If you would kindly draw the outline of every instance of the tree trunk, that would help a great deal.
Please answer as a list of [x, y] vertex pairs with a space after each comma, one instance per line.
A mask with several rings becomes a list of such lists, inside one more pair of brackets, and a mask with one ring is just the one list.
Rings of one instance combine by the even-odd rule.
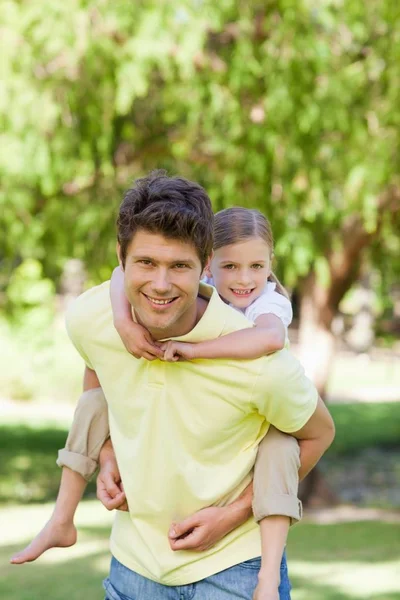
[[316, 289], [315, 276], [311, 275], [306, 282], [300, 303], [299, 351], [299, 359], [305, 369], [307, 376], [314, 382], [321, 397], [325, 397], [327, 383], [333, 359], [335, 353], [336, 341], [331, 329], [332, 319], [327, 320], [322, 318], [321, 311], [328, 312], [325, 307], [319, 306], [316, 298], [318, 295], [318, 290]]
[[[331, 328], [334, 313], [331, 307], [326, 305], [327, 293], [317, 282], [315, 274], [311, 273], [304, 283], [300, 303], [299, 351], [298, 353], [299, 359], [305, 369], [307, 376], [314, 382], [321, 398], [325, 398], [327, 384], [336, 349], [336, 340]], [[338, 497], [326, 482], [319, 468], [315, 468], [300, 485], [299, 494], [304, 506], [314, 506], [334, 505], [338, 503]]]
[[[386, 211], [394, 212], [400, 208], [400, 188], [390, 187], [378, 198], [378, 216], [375, 230], [367, 230], [361, 216], [352, 214], [344, 222], [340, 232], [341, 246], [330, 243], [330, 249], [325, 256], [328, 266], [330, 279], [328, 285], [324, 285], [319, 281], [315, 270], [310, 271], [309, 275], [304, 279], [300, 287], [299, 357], [308, 375], [314, 382], [322, 399], [325, 398], [328, 379], [335, 355], [335, 337], [331, 326], [337, 313], [340, 302], [345, 294], [359, 277], [364, 251], [379, 234], [383, 216]], [[314, 470], [301, 485], [301, 496], [304, 503], [315, 505], [328, 502], [334, 503], [337, 499], [334, 493], [329, 491], [329, 487], [318, 469]]]

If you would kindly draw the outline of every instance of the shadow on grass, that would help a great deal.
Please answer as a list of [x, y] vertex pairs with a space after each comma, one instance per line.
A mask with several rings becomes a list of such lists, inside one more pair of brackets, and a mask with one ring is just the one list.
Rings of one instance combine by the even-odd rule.
[[[54, 428], [33, 428], [23, 425], [9, 425], [0, 427], [0, 502], [19, 502], [23, 503], [34, 502], [43, 502], [56, 499], [61, 472], [56, 463], [58, 449], [64, 446], [67, 434], [65, 430]], [[90, 482], [84, 495], [87, 497], [95, 494], [95, 482]]]
[[[9, 600], [36, 600], [48, 598], [52, 600], [100, 600], [105, 597], [102, 588], [102, 581], [107, 574], [110, 555], [108, 551], [101, 551], [87, 556], [82, 556], [65, 562], [53, 564], [45, 564], [38, 562], [20, 566], [10, 565], [3, 569], [0, 578], [0, 585], [2, 593], [2, 598]], [[18, 548], [8, 547], [4, 549], [7, 553], [6, 560]], [[2, 550], [1, 555], [5, 554]]]
[[0, 546], [0, 581], [1, 597], [10, 600], [40, 600], [48, 598], [52, 600], [101, 600], [105, 597], [102, 588], [102, 580], [107, 575], [111, 556], [107, 546], [110, 533], [110, 527], [91, 526], [79, 527], [78, 542], [74, 547], [65, 549], [51, 549], [35, 562], [22, 565], [9, 565], [9, 560], [12, 555], [26, 546], [31, 540], [25, 540], [20, 543]]
[[336, 428], [336, 437], [326, 456], [331, 457], [337, 455], [348, 455], [370, 447], [389, 448], [400, 448], [400, 402], [383, 403], [333, 404], [328, 406], [335, 422]]
[[302, 523], [292, 528], [289, 533], [288, 550], [289, 560], [296, 560], [316, 563], [323, 562], [355, 562], [378, 563], [400, 559], [400, 523], [390, 523], [375, 521], [364, 521], [321, 525], [317, 524]]

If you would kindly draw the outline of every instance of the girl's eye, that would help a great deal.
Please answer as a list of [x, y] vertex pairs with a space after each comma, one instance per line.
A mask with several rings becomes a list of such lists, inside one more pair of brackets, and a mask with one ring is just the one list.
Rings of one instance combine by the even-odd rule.
[[235, 268], [235, 265], [231, 264], [226, 264], [228, 265], [224, 265], [224, 269], [226, 269], [231, 270]]
[[253, 264], [252, 267], [253, 269], [258, 270], [263, 268], [263, 265], [259, 264]]

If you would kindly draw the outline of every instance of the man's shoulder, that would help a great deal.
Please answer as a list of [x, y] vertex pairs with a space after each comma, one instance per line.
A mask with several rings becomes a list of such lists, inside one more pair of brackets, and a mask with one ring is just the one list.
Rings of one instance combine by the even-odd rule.
[[83, 323], [92, 324], [102, 315], [110, 313], [111, 307], [110, 303], [109, 290], [110, 282], [106, 281], [99, 285], [89, 289], [72, 301], [67, 310], [66, 317], [66, 321], [68, 329], [72, 328]]
[[284, 348], [283, 349], [256, 359], [259, 363], [260, 373], [260, 386], [268, 385], [268, 387], [272, 386], [276, 382], [281, 382], [282, 385], [285, 385], [285, 379], [295, 376], [304, 376], [304, 370], [301, 364], [295, 356], [288, 349]]

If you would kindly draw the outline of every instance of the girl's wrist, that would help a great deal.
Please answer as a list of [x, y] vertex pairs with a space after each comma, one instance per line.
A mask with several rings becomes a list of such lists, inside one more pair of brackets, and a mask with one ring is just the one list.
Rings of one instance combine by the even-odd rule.
[[267, 566], [261, 566], [260, 570], [258, 574], [258, 579], [261, 584], [262, 582], [264, 586], [268, 586], [271, 589], [277, 589], [280, 584], [280, 568], [274, 568]]
[[118, 331], [122, 329], [124, 329], [128, 326], [136, 325], [134, 321], [127, 315], [125, 316], [115, 316], [113, 320], [114, 326]]

